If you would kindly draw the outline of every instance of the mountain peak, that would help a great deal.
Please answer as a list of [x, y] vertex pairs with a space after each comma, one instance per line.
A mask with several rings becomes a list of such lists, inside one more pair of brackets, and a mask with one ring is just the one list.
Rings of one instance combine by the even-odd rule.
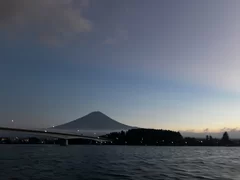
[[85, 117], [90, 116], [94, 118], [98, 118], [103, 117], [109, 118], [107, 115], [99, 111], [94, 111], [84, 116]]
[[63, 124], [55, 127], [57, 129], [76, 130], [74, 129], [87, 130], [125, 130], [132, 129], [133, 127], [123, 124], [112, 119], [103, 113], [99, 111], [94, 111], [82, 117], [68, 123]]
[[99, 111], [94, 111], [88, 114], [88, 115], [92, 114], [97, 115], [101, 114], [104, 115], [105, 115], [105, 114]]

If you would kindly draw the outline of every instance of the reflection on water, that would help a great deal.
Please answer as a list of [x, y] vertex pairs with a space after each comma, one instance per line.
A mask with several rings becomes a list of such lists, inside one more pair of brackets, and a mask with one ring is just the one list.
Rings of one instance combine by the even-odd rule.
[[163, 179], [189, 179], [228, 180], [232, 179], [236, 180], [240, 180], [240, 148], [232, 147], [151, 147], [117, 146], [74, 146], [62, 147], [54, 145], [50, 146], [46, 145], [1, 145], [0, 148], [0, 179], [6, 179], [25, 180], [29, 179], [38, 180], [42, 179], [47, 180], [58, 179], [62, 180], [99, 179], [105, 180], [109, 179], [133, 179], [131, 180], [152, 179], [156, 180]]

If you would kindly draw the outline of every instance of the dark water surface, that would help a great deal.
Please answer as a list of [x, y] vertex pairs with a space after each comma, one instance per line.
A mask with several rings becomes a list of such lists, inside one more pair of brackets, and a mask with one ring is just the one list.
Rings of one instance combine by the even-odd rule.
[[174, 179], [186, 180], [190, 179], [227, 180], [240, 180], [240, 148], [228, 147], [151, 147], [117, 146], [73, 146], [63, 147], [55, 145], [0, 145], [0, 180], [6, 180], [10, 179], [19, 180], [63, 180], [100, 179], [104, 180], [117, 179], [145, 180]]

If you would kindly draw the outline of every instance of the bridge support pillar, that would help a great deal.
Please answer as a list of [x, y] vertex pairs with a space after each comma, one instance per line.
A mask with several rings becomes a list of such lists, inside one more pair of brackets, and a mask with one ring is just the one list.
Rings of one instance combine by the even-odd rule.
[[60, 146], [68, 146], [68, 139], [61, 139], [60, 142]]

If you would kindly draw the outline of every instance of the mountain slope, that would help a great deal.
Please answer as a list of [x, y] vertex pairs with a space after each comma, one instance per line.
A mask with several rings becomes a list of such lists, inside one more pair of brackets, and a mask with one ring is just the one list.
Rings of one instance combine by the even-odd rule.
[[126, 130], [134, 128], [134, 127], [129, 126], [118, 122], [112, 119], [106, 115], [98, 111], [95, 111], [85, 116], [75, 120], [68, 123], [63, 124], [55, 127], [55, 129], [60, 129], [73, 130], [77, 129], [84, 130]]

